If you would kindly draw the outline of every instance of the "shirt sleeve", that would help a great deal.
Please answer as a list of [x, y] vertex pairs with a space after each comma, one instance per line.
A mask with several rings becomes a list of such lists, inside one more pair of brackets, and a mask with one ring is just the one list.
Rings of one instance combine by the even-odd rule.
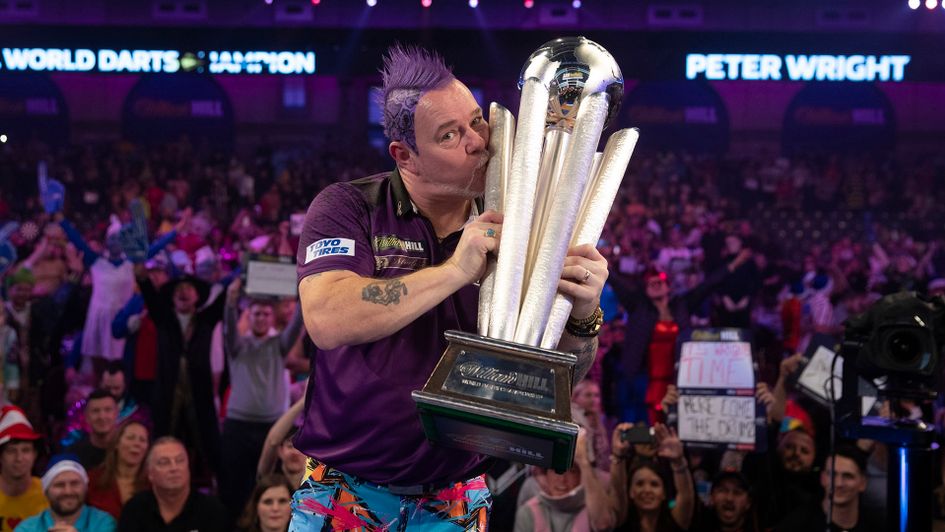
[[336, 183], [323, 190], [313, 201], [306, 214], [297, 254], [297, 278], [299, 282], [307, 276], [331, 270], [347, 270], [366, 277], [373, 276], [375, 269], [373, 251], [370, 240], [370, 212], [362, 195], [350, 184]]

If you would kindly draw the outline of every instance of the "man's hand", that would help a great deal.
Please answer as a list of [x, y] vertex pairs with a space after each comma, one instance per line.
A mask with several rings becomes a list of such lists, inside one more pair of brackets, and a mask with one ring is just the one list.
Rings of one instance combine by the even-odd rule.
[[666, 393], [662, 399], [661, 404], [663, 412], [668, 412], [670, 406], [674, 406], [678, 403], [680, 395], [678, 389], [675, 385], [669, 384]]
[[572, 318], [580, 319], [586, 318], [595, 312], [600, 303], [600, 297], [605, 283], [608, 277], [608, 262], [593, 245], [586, 244], [570, 248], [565, 259], [564, 268], [558, 284], [558, 290], [563, 294], [573, 298]]
[[780, 378], [787, 378], [797, 371], [801, 363], [807, 362], [802, 353], [797, 353], [782, 360], [780, 364]]
[[765, 382], [756, 383], [756, 398], [759, 403], [765, 405], [766, 409], [770, 410], [776, 399]]
[[478, 282], [485, 272], [488, 252], [494, 253], [498, 250], [501, 234], [503, 215], [493, 211], [485, 211], [473, 222], [466, 225], [455, 251], [450, 259], [446, 261], [446, 265], [455, 269], [460, 274], [467, 284]]
[[230, 282], [227, 288], [226, 295], [226, 303], [229, 305], [235, 306], [238, 302], [240, 294], [241, 284], [241, 279], [237, 277], [237, 278]]

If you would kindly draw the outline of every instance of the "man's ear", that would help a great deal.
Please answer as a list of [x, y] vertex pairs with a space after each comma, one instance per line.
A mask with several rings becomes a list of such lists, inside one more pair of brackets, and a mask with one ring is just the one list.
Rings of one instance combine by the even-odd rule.
[[406, 143], [399, 141], [394, 141], [389, 144], [389, 153], [393, 159], [397, 167], [412, 174], [416, 174], [416, 154]]

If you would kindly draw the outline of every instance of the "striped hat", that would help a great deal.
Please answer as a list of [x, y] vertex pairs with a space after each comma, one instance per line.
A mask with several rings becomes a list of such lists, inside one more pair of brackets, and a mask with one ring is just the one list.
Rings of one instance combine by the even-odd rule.
[[13, 440], [37, 440], [41, 438], [41, 435], [35, 432], [31, 424], [21, 409], [15, 406], [4, 406], [0, 412], [0, 445], [3, 445]]

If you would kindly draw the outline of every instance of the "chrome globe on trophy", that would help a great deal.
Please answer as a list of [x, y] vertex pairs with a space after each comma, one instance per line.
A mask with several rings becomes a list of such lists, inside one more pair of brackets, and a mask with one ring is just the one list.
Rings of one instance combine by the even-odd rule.
[[596, 152], [604, 128], [617, 114], [623, 93], [623, 75], [609, 51], [582, 36], [551, 40], [533, 53], [524, 66], [519, 83], [521, 94], [518, 122], [507, 109], [493, 102], [490, 107], [491, 157], [486, 177], [485, 207], [505, 214], [497, 260], [491, 260], [480, 284], [479, 335], [447, 330], [449, 345], [423, 390], [413, 392], [425, 433], [433, 443], [566, 472], [571, 466], [579, 426], [571, 421], [570, 398], [576, 355], [555, 351], [572, 308], [572, 301], [556, 292], [569, 246], [597, 243], [639, 136], [636, 129], [619, 130], [608, 139], [603, 153]]

